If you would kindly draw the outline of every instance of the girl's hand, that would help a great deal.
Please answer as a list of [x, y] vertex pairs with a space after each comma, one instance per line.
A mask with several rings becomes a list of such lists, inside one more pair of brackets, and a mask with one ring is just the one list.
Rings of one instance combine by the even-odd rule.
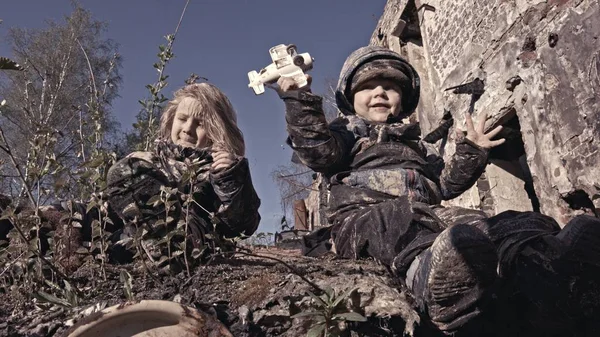
[[[485, 127], [485, 122], [487, 118], [487, 113], [482, 113], [479, 119], [478, 125], [475, 129], [473, 122], [470, 112], [465, 113], [465, 118], [467, 130], [466, 138], [480, 147], [486, 149], [490, 149], [494, 147], [498, 146], [504, 143], [506, 139], [491, 140], [502, 130], [502, 126], [497, 127], [487, 133], [484, 133]], [[463, 137], [463, 131], [457, 130], [459, 137]]]
[[211, 169], [213, 172], [217, 172], [221, 171], [226, 170], [233, 166], [236, 161], [235, 155], [221, 149], [216, 149], [212, 152], [213, 162], [211, 165]]

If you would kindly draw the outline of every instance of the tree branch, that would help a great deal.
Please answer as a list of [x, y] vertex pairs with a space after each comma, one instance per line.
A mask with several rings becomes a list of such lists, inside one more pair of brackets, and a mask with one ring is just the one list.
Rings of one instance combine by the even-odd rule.
[[6, 148], [2, 148], [7, 154], [11, 160], [12, 163], [17, 172], [29, 199], [33, 206], [35, 203], [35, 199], [20, 168], [20, 167], [15, 158], [13, 154], [5, 137], [2, 127], [0, 127], [0, 137], [6, 146]]

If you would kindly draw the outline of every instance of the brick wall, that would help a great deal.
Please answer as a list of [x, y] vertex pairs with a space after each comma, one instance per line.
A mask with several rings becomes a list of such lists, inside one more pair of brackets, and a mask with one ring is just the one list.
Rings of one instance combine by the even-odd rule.
[[[449, 203], [481, 208], [490, 213], [496, 213], [506, 209], [539, 210], [554, 217], [562, 224], [578, 213], [600, 207], [600, 27], [600, 8], [597, 0], [531, 0], [513, 1], [509, 0], [471, 1], [447, 0], [409, 1], [389, 0], [370, 41], [397, 51], [413, 62], [421, 75], [423, 83], [422, 100], [416, 112], [425, 135], [439, 124], [444, 111], [450, 111], [454, 118], [454, 127], [464, 128], [464, 113], [469, 110], [472, 96], [455, 94], [444, 89], [469, 82], [477, 78], [484, 81], [485, 91], [472, 106], [474, 118], [483, 112], [488, 112], [487, 130], [504, 123], [507, 127], [505, 136], [512, 140], [505, 147], [494, 152], [486, 172], [473, 189]], [[448, 158], [454, 152], [454, 133], [452, 129], [448, 137], [437, 144]]]

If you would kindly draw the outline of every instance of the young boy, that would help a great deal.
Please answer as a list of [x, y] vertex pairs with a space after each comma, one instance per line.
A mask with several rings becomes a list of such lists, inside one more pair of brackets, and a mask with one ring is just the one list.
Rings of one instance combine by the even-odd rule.
[[[556, 221], [540, 213], [508, 211], [486, 218], [482, 212], [458, 207], [441, 207], [439, 202], [457, 197], [474, 184], [486, 167], [489, 149], [504, 143], [504, 139], [492, 140], [500, 132], [501, 126], [484, 134], [485, 112], [481, 115], [478, 126], [474, 126], [469, 113], [465, 115], [467, 130], [466, 137], [459, 133], [454, 158], [445, 164], [430, 144], [421, 141], [418, 124], [404, 124], [400, 121], [415, 110], [419, 99], [419, 78], [414, 68], [397, 54], [385, 48], [371, 46], [358, 49], [349, 56], [342, 69], [336, 92], [337, 107], [344, 116], [328, 124], [324, 116], [321, 97], [311, 94], [309, 86], [298, 88], [293, 81], [282, 77], [275, 88], [285, 103], [289, 144], [303, 163], [315, 171], [323, 173], [330, 183], [329, 218], [336, 253], [347, 258], [373, 257], [391, 268], [406, 284], [413, 294], [420, 309], [438, 329], [447, 334], [461, 332], [470, 335], [478, 329], [474, 319], [480, 315], [494, 285], [500, 300], [495, 310], [504, 314], [493, 318], [500, 323], [490, 327], [496, 335], [555, 336], [559, 335], [584, 336], [595, 335], [600, 325], [600, 222], [597, 216], [581, 215], [574, 218], [561, 229]], [[503, 334], [502, 327], [511, 332]]]
[[349, 258], [372, 257], [391, 267], [412, 291], [419, 306], [442, 332], [452, 333], [480, 314], [480, 307], [496, 277], [497, 257], [494, 245], [480, 229], [485, 218], [483, 212], [455, 207], [446, 208], [439, 206], [441, 201], [454, 198], [472, 186], [484, 170], [490, 148], [500, 145], [504, 140], [491, 140], [500, 132], [501, 126], [484, 135], [483, 128], [486, 116], [482, 114], [478, 127], [474, 127], [470, 114], [466, 114], [467, 134], [457, 141], [455, 154], [451, 162], [445, 164], [430, 144], [421, 141], [418, 124], [404, 124], [401, 120], [415, 111], [419, 98], [419, 78], [414, 68], [399, 55], [385, 48], [371, 46], [358, 49], [349, 56], [342, 69], [336, 92], [337, 108], [345, 115], [328, 124], [323, 113], [322, 98], [311, 93], [309, 85], [299, 89], [292, 80], [281, 78], [276, 89], [286, 105], [286, 118], [289, 144], [303, 163], [315, 171], [323, 173], [330, 183], [329, 221], [333, 223], [331, 234], [337, 254]]

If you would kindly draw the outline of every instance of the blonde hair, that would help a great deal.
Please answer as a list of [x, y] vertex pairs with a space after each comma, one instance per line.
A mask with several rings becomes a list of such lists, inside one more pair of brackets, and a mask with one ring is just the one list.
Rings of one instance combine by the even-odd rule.
[[194, 104], [192, 114], [202, 119], [204, 128], [211, 143], [215, 146], [223, 149], [239, 156], [244, 156], [245, 150], [245, 145], [242, 132], [238, 127], [236, 114], [229, 100], [225, 94], [214, 85], [207, 83], [198, 83], [185, 86], [177, 90], [174, 94], [174, 98], [169, 101], [161, 116], [160, 136], [164, 139], [171, 141], [171, 130], [176, 111], [181, 101], [187, 97], [195, 99], [198, 104]]

